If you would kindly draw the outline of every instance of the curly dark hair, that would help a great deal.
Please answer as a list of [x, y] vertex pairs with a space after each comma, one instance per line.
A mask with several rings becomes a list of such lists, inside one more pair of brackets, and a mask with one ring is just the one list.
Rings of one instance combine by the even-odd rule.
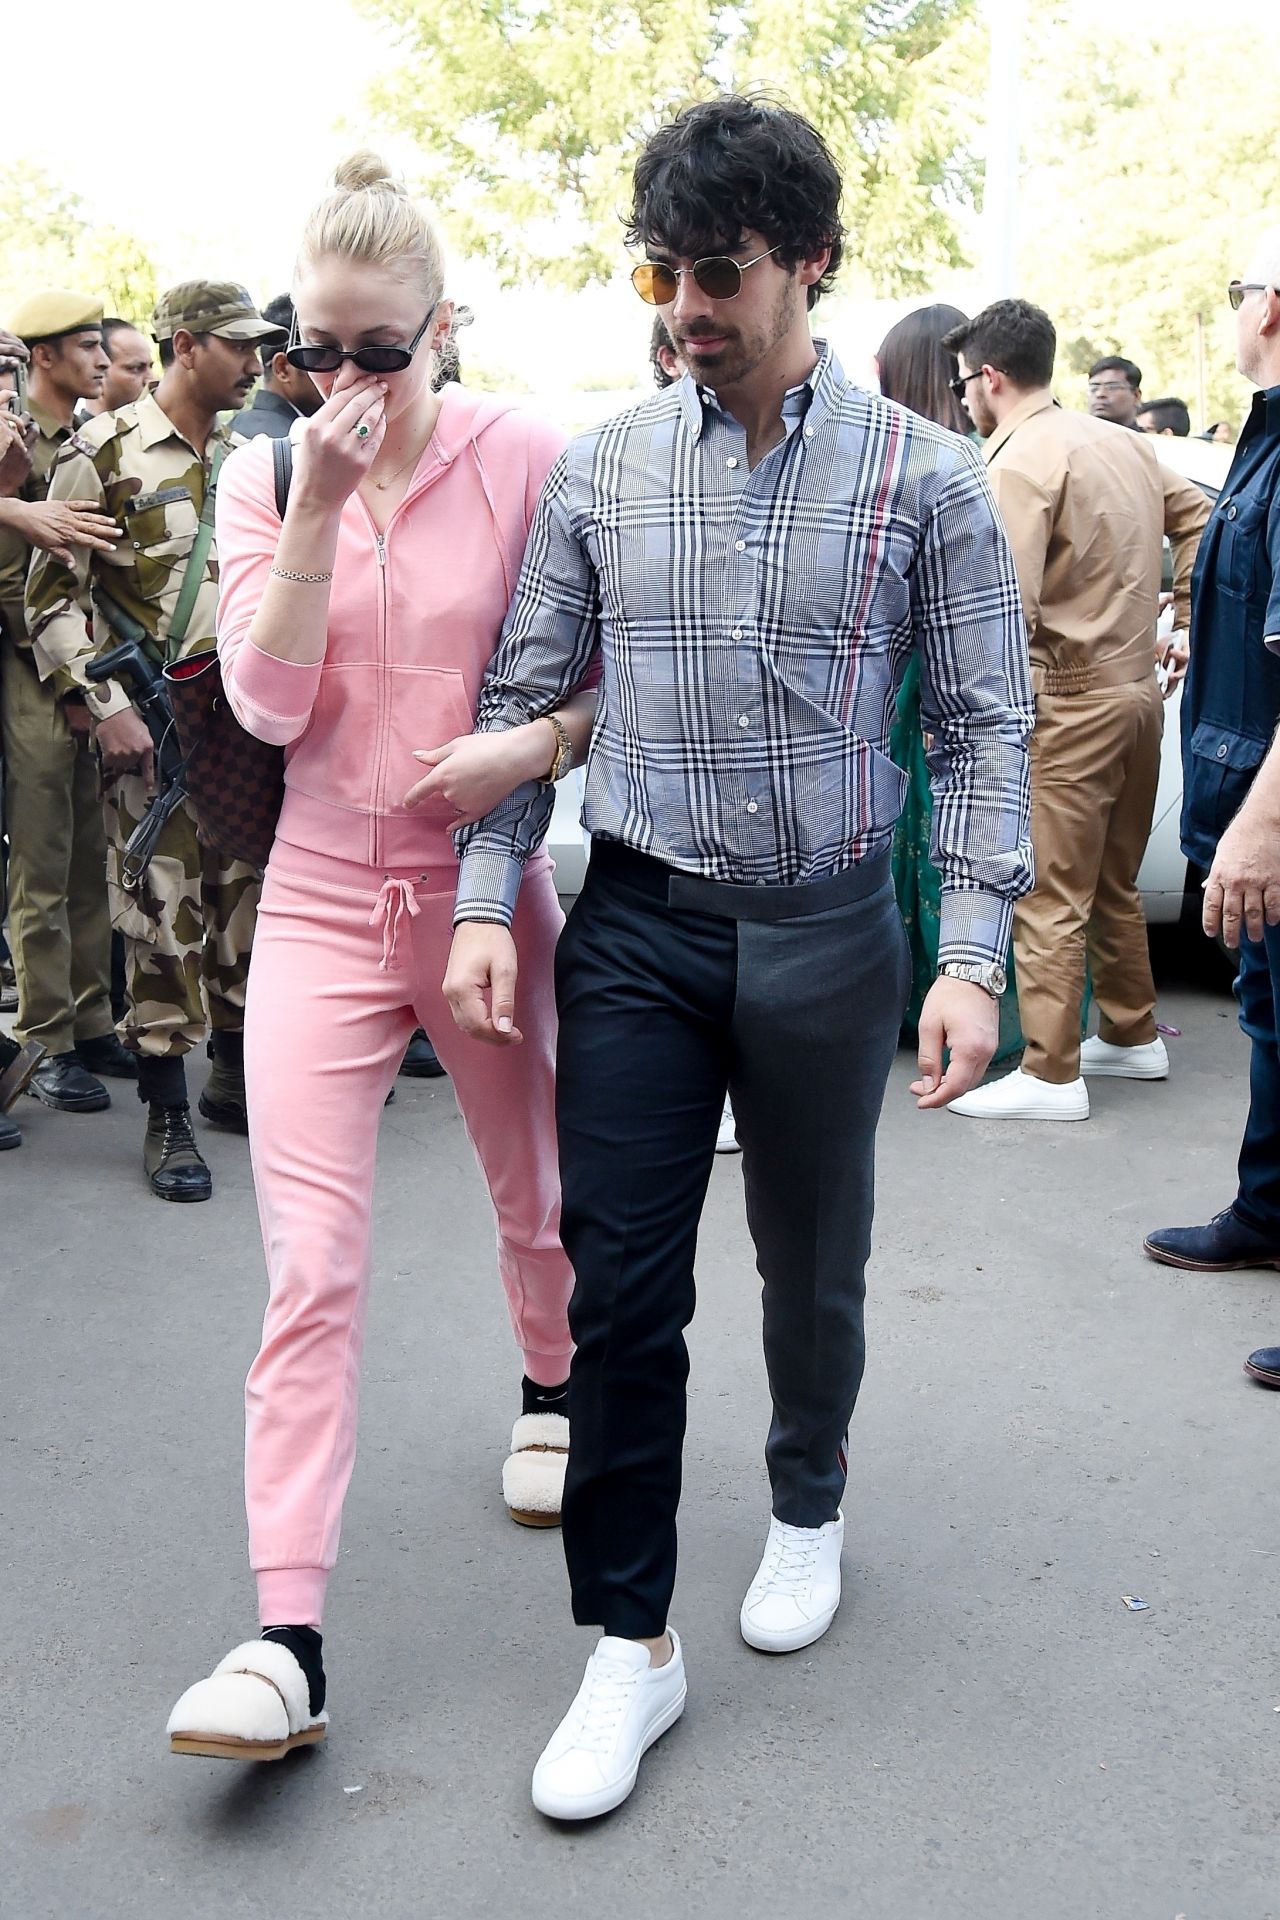
[[763, 235], [789, 270], [829, 245], [831, 258], [820, 280], [807, 290], [809, 307], [831, 288], [842, 259], [844, 229], [840, 219], [841, 176], [817, 129], [800, 115], [759, 95], [727, 94], [693, 104], [648, 138], [637, 160], [626, 236], [629, 247], [659, 246], [677, 256], [694, 257], [737, 251], [749, 231]]
[[996, 301], [962, 325], [953, 328], [943, 336], [942, 345], [949, 352], [963, 355], [973, 370], [986, 364], [1006, 374], [1015, 385], [1029, 389], [1047, 386], [1052, 378], [1056, 352], [1056, 331], [1047, 313], [1026, 300], [1010, 298]]

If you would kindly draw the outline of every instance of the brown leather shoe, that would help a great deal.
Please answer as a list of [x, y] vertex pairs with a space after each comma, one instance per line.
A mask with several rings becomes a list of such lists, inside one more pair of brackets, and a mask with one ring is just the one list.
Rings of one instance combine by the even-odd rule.
[[0, 1113], [7, 1112], [20, 1096], [45, 1057], [46, 1050], [42, 1043], [30, 1040], [21, 1047], [7, 1035], [0, 1035]]

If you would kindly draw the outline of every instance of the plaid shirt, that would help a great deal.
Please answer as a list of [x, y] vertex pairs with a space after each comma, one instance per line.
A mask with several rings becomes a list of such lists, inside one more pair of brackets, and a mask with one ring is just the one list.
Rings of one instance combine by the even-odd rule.
[[[923, 727], [933, 735], [934, 857], [943, 877], [940, 961], [1005, 961], [1014, 899], [1032, 887], [1027, 740], [1033, 721], [1024, 623], [1015, 568], [976, 452], [963, 439], [853, 386], [828, 348], [808, 381], [785, 398], [786, 438], [749, 469], [745, 430], [690, 378], [575, 439], [549, 476], [532, 526], [519, 584], [480, 699], [477, 728], [501, 730], [553, 710], [602, 656], [599, 714], [588, 761], [584, 821], [589, 833], [620, 841], [681, 870], [736, 884], [787, 885], [828, 877], [889, 847], [906, 780], [886, 755], [895, 694], [912, 646], [921, 650]], [[544, 836], [554, 801], [550, 786], [525, 785], [458, 839], [463, 855], [455, 918], [510, 924], [523, 864]]]

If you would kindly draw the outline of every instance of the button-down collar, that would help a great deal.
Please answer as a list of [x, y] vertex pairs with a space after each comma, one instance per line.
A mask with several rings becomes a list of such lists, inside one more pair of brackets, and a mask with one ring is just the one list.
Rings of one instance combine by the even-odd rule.
[[[813, 344], [819, 356], [814, 367], [804, 381], [784, 394], [780, 416], [789, 435], [802, 417], [812, 430], [837, 407], [840, 396], [849, 384], [840, 362], [826, 341], [815, 338]], [[696, 437], [701, 435], [706, 407], [725, 413], [712, 387], [699, 387], [692, 374], [686, 371], [679, 383], [681, 411], [685, 421]]]

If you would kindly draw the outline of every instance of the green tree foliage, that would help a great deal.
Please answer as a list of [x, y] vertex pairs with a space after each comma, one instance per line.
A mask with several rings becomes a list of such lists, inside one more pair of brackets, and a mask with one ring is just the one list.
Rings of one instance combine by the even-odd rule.
[[1228, 279], [1243, 272], [1257, 232], [1280, 207], [1276, 168], [1280, 145], [1280, 63], [1261, 59], [1254, 35], [1209, 13], [1190, 28], [1182, 20], [1163, 44], [1135, 45], [1131, 38], [1099, 36], [1096, 18], [1047, 4], [1034, 13], [1022, 116], [1025, 165], [1022, 223], [1023, 290], [1053, 314], [1060, 336], [1059, 386], [1067, 399], [1073, 382], [1097, 356], [1120, 351], [1142, 365], [1147, 396], [1176, 392], [1196, 407], [1196, 314], [1203, 314], [1209, 418], [1239, 419], [1247, 393], [1234, 367], [1234, 329], [1224, 293]]
[[83, 200], [41, 168], [22, 163], [0, 169], [0, 318], [27, 295], [44, 287], [65, 286], [103, 299], [107, 313], [146, 323], [154, 306], [157, 290], [156, 268], [146, 247], [136, 236], [115, 226], [95, 224]]
[[730, 7], [695, 0], [489, 0], [362, 0], [364, 11], [395, 32], [397, 69], [375, 88], [372, 105], [384, 122], [412, 136], [423, 154], [424, 182], [462, 250], [488, 258], [509, 285], [533, 274], [573, 288], [616, 273], [622, 256], [621, 226], [636, 143], [683, 103], [726, 87], [766, 87], [812, 118], [825, 132], [845, 172], [849, 259], [867, 286], [889, 294], [924, 288], [937, 269], [961, 261], [956, 214], [972, 196], [976, 176], [957, 40], [971, 17], [974, 0], [743, 0]]

